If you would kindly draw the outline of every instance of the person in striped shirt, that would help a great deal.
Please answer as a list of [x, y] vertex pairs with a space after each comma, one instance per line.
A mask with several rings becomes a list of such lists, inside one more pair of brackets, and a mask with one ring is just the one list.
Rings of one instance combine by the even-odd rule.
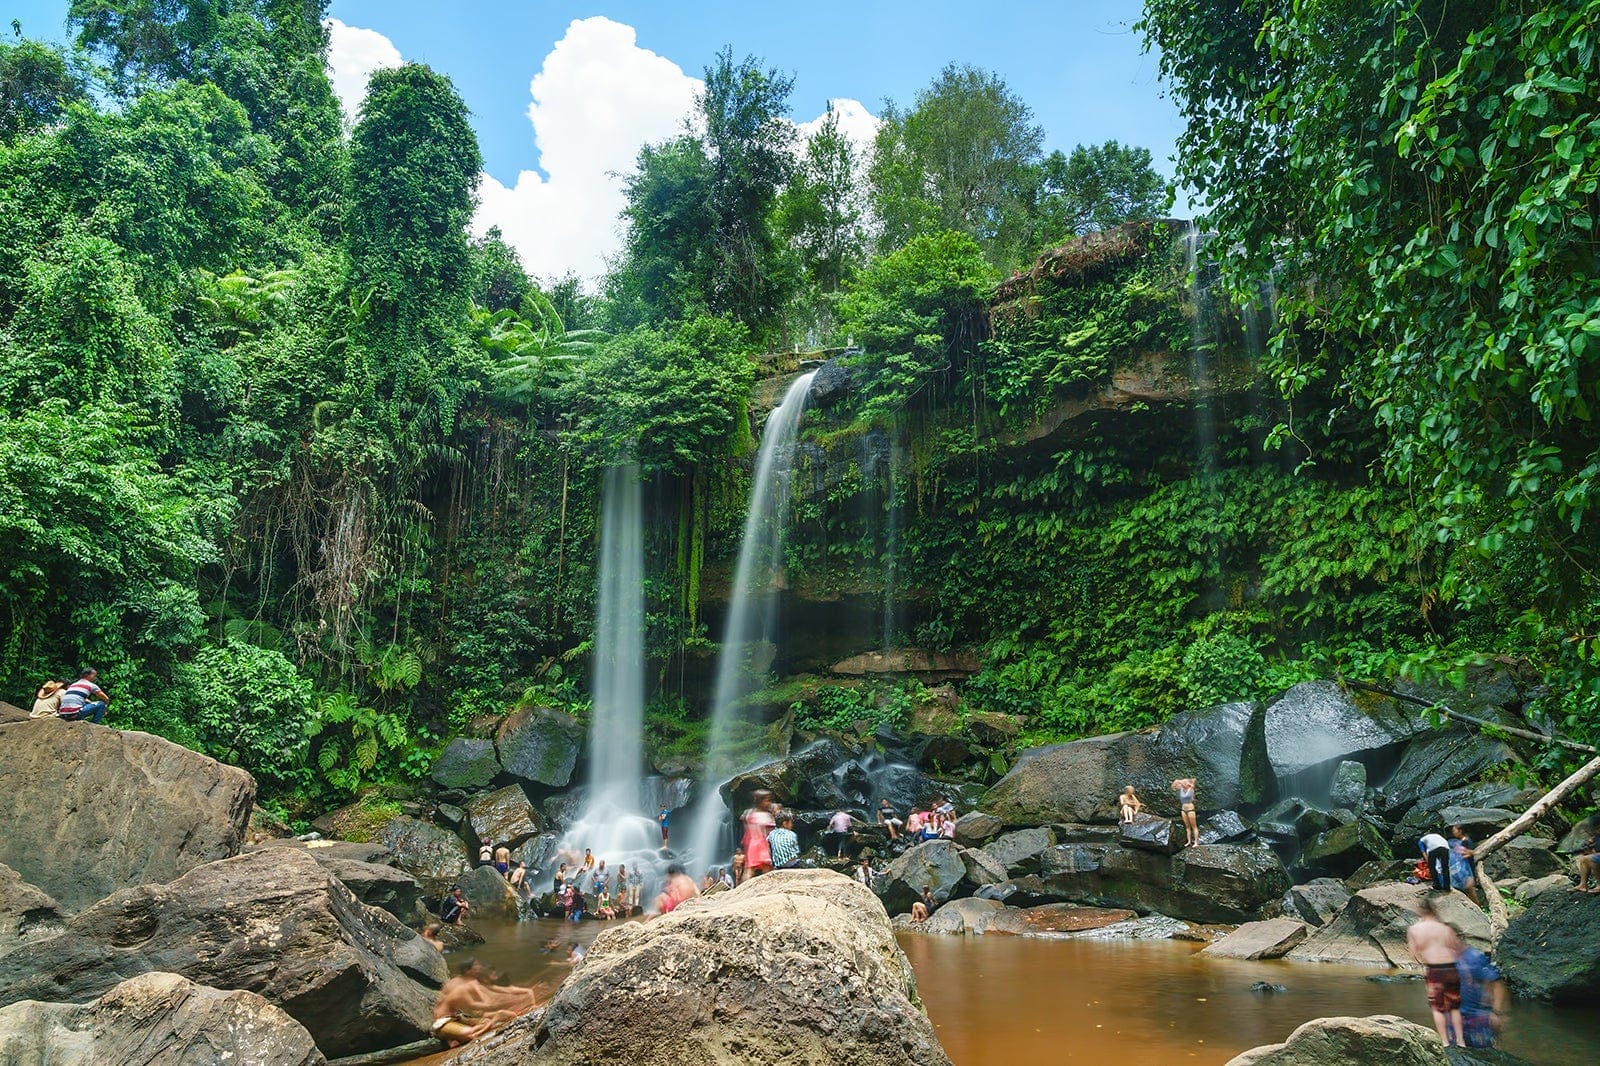
[[797, 837], [793, 829], [793, 816], [786, 813], [781, 818], [779, 827], [771, 831], [767, 839], [771, 850], [774, 869], [783, 869], [791, 866], [798, 860], [800, 853]]
[[78, 680], [69, 685], [62, 693], [59, 714], [61, 720], [78, 721], [86, 720], [99, 724], [102, 720], [108, 707], [109, 696], [96, 684], [98, 674], [94, 668], [86, 668], [79, 672]]

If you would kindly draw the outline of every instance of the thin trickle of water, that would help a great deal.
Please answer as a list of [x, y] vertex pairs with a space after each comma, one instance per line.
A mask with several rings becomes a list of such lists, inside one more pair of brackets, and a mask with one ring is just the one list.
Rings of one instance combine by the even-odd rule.
[[1206, 235], [1200, 233], [1192, 223], [1187, 223], [1182, 236], [1194, 312], [1191, 321], [1192, 334], [1190, 352], [1192, 390], [1198, 472], [1208, 477], [1217, 471], [1217, 453], [1212, 373], [1210, 367], [1210, 355], [1215, 342], [1216, 316], [1211, 313], [1210, 298], [1199, 253], [1206, 240]]
[[884, 496], [887, 511], [884, 544], [884, 580], [882, 648], [886, 651], [896, 646], [901, 624], [900, 614], [898, 560], [901, 515], [898, 496], [902, 450], [897, 430], [890, 436], [888, 448], [888, 465]]
[[728, 812], [713, 784], [727, 767], [734, 723], [739, 720], [740, 706], [768, 665], [773, 648], [776, 596], [783, 583], [783, 547], [795, 453], [795, 439], [815, 371], [803, 375], [789, 387], [780, 406], [770, 415], [763, 431], [723, 638], [719, 652], [709, 734], [699, 800], [691, 814], [687, 843], [689, 852], [702, 868], [713, 860]]

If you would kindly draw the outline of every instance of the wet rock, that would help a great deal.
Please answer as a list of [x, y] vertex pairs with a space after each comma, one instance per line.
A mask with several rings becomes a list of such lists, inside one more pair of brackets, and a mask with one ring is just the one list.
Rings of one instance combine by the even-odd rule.
[[952, 787], [936, 781], [912, 767], [890, 761], [878, 753], [864, 750], [852, 751], [831, 737], [814, 743], [785, 758], [772, 760], [737, 775], [721, 787], [721, 796], [733, 811], [746, 808], [756, 789], [768, 789], [784, 806], [802, 810], [852, 810], [866, 822], [873, 822], [871, 812], [882, 798], [888, 798], [901, 814], [930, 803], [937, 797], [951, 795]]
[[1257, 994], [1264, 995], [1272, 995], [1285, 993], [1289, 990], [1286, 986], [1262, 981], [1258, 981], [1250, 986], [1250, 991]]
[[975, 712], [968, 715], [966, 728], [975, 741], [987, 747], [996, 747], [1004, 745], [1015, 739], [1021, 731], [1022, 720], [1016, 716], [993, 712]]
[[1200, 954], [1210, 957], [1244, 959], [1275, 959], [1283, 956], [1307, 937], [1310, 927], [1304, 922], [1289, 918], [1276, 918], [1268, 920], [1245, 923], [1232, 932], [1201, 950]]
[[26, 944], [0, 958], [0, 1005], [32, 999], [81, 1003], [104, 993], [129, 975], [156, 971], [179, 974], [199, 984], [255, 992], [284, 1010], [308, 1030], [324, 1054], [336, 1056], [406, 1043], [428, 1034], [434, 992], [446, 975], [438, 953], [386, 912], [366, 906], [310, 856], [288, 849], [258, 851], [197, 867], [171, 883], [121, 890], [69, 921], [62, 935]]
[[963, 934], [980, 935], [985, 932], [990, 921], [1005, 910], [1005, 905], [998, 901], [975, 898], [954, 899], [941, 905], [919, 928], [924, 932], [940, 934]]
[[514, 846], [542, 831], [540, 821], [521, 786], [511, 785], [476, 797], [466, 805], [467, 818], [473, 839], [481, 840], [487, 838], [496, 846]]
[[1381, 831], [1367, 819], [1360, 819], [1319, 834], [1305, 846], [1298, 863], [1306, 869], [1338, 877], [1349, 876], [1367, 862], [1392, 859], [1392, 853]]
[[[1387, 883], [1360, 890], [1326, 926], [1316, 930], [1287, 956], [1291, 961], [1332, 962], [1412, 968], [1416, 966], [1405, 944], [1406, 930], [1418, 918], [1417, 905], [1432, 893], [1429, 886]], [[1487, 916], [1461, 892], [1431, 894], [1432, 900], [1442, 920], [1454, 926], [1471, 945], [1488, 951], [1489, 929]]]
[[514, 920], [517, 916], [519, 901], [506, 879], [492, 865], [478, 867], [461, 876], [457, 881], [470, 905], [467, 920], [482, 919]]
[[148, 882], [167, 882], [202, 864], [237, 854], [243, 844], [255, 794], [255, 783], [248, 773], [154, 736], [93, 725], [38, 719], [0, 725], [0, 760], [8, 785], [0, 790], [0, 863], [10, 866], [21, 879], [53, 897], [67, 913], [77, 912], [116, 890]]
[[1571, 891], [1546, 891], [1535, 896], [1522, 913], [1513, 919], [1498, 943], [1496, 959], [1512, 990], [1519, 995], [1550, 1000], [1560, 1004], [1600, 1004], [1600, 894]]
[[1203, 844], [1232, 843], [1244, 840], [1250, 836], [1253, 829], [1236, 811], [1226, 810], [1215, 814], [1200, 823], [1199, 843]]
[[1600, 832], [1600, 814], [1588, 816], [1573, 825], [1555, 847], [1559, 853], [1571, 855], [1582, 851]]
[[0, 955], [23, 943], [56, 935], [62, 931], [65, 916], [57, 902], [35, 886], [23, 881], [17, 873], [8, 866], [0, 864]]
[[1071, 934], [1076, 939], [1104, 941], [1189, 939], [1192, 931], [1187, 922], [1159, 914], [1153, 914]]
[[512, 863], [522, 862], [526, 864], [528, 879], [540, 878], [546, 880], [552, 876], [558, 864], [555, 857], [559, 848], [559, 839], [554, 833], [544, 833], [527, 841], [512, 851]]
[[496, 756], [494, 742], [488, 739], [458, 737], [450, 741], [434, 762], [431, 772], [432, 779], [444, 788], [463, 789], [481, 788], [490, 784], [501, 771], [501, 766]]
[[1027, 908], [1058, 903], [1063, 901], [1062, 895], [1050, 887], [1043, 879], [1036, 875], [1029, 875], [1015, 879], [979, 887], [973, 893], [976, 898], [996, 899], [1014, 908]]
[[873, 888], [882, 899], [884, 907], [892, 914], [909, 911], [912, 903], [919, 900], [924, 886], [929, 888], [935, 901], [941, 903], [950, 898], [967, 874], [966, 864], [962, 860], [961, 849], [951, 841], [934, 840], [912, 847], [892, 862], [875, 882]]
[[379, 841], [393, 857], [394, 865], [418, 879], [426, 895], [435, 898], [442, 894], [445, 888], [469, 868], [469, 854], [466, 846], [459, 836], [434, 824], [406, 817], [398, 817], [379, 830]]
[[23, 1002], [0, 1009], [0, 1060], [10, 1063], [48, 1063], [52, 1066], [103, 1066], [136, 1062], [153, 1066], [201, 1066], [228, 1061], [246, 1066], [320, 1066], [326, 1061], [303, 1026], [260, 996], [246, 991], [220, 991], [169, 973], [145, 973], [117, 984], [91, 1005]]
[[1119, 824], [1120, 841], [1123, 845], [1166, 854], [1173, 854], [1184, 846], [1185, 829], [1173, 820], [1140, 813], [1133, 821]]
[[1100, 848], [1093, 845], [1064, 845], [1049, 850], [1041, 863], [1043, 883], [1067, 901], [1128, 908], [1177, 916], [1196, 921], [1233, 923], [1257, 919], [1276, 904], [1291, 883], [1281, 862], [1268, 848], [1238, 845], [1203, 845], [1183, 850], [1173, 856], [1121, 847]]
[[524, 709], [507, 717], [498, 728], [494, 743], [500, 764], [508, 774], [530, 783], [555, 788], [565, 788], [571, 780], [584, 738], [583, 726], [572, 716], [553, 708], [538, 707]]
[[979, 811], [971, 811], [957, 817], [954, 834], [955, 841], [965, 847], [980, 847], [990, 839], [998, 835], [1004, 827], [1000, 819], [992, 815]]
[[1337, 807], [1359, 810], [1364, 802], [1367, 785], [1366, 766], [1358, 761], [1342, 760], [1335, 770], [1329, 793], [1330, 802]]
[[947, 773], [965, 764], [971, 756], [971, 749], [963, 737], [945, 734], [918, 736], [908, 749], [908, 754], [919, 768], [935, 773]]
[[464, 924], [446, 924], [440, 926], [436, 935], [444, 945], [446, 951], [454, 952], [484, 944], [486, 939], [479, 932]]
[[447, 803], [438, 803], [435, 808], [435, 813], [438, 821], [447, 826], [458, 827], [462, 824], [466, 817], [466, 813], [461, 807]]
[[1388, 860], [1373, 860], [1363, 864], [1344, 880], [1345, 887], [1353, 893], [1378, 884], [1403, 881], [1410, 875], [1415, 865], [1415, 859], [1392, 859]]
[[1339, 827], [1349, 825], [1356, 820], [1355, 814], [1347, 809], [1326, 810], [1312, 806], [1303, 807], [1294, 824], [1297, 837], [1303, 841], [1309, 841], [1318, 835]]
[[1114, 822], [1119, 815], [1115, 798], [1125, 785], [1133, 785], [1151, 813], [1174, 817], [1179, 812], [1170, 781], [1183, 776], [1196, 776], [1200, 782], [1198, 805], [1203, 812], [1230, 808], [1259, 799], [1266, 765], [1257, 748], [1247, 750], [1246, 735], [1258, 710], [1256, 704], [1238, 703], [1176, 715], [1156, 730], [1107, 735], [1036, 749], [1026, 753], [986, 796], [983, 807], [1010, 826], [1033, 826], [1059, 822]]
[[380, 841], [359, 842], [342, 840], [317, 839], [301, 841], [292, 837], [268, 840], [246, 847], [245, 852], [273, 848], [289, 848], [304, 852], [317, 859], [336, 859], [359, 863], [392, 864], [393, 856]]
[[981, 850], [1013, 876], [1040, 872], [1040, 855], [1055, 844], [1053, 832], [1047, 827], [1038, 827], [1005, 834], [989, 842]]
[[1555, 853], [1553, 839], [1524, 836], [1515, 838], [1499, 850], [1490, 854], [1483, 862], [1485, 871], [1498, 885], [1513, 878], [1535, 880], [1563, 872], [1571, 867], [1571, 863]]
[[1344, 882], [1333, 878], [1317, 878], [1305, 884], [1293, 886], [1284, 896], [1281, 906], [1285, 915], [1296, 918], [1313, 927], [1320, 927], [1328, 923], [1348, 902], [1352, 894]]
[[[1444, 824], [1440, 812], [1449, 807], [1496, 808], [1524, 809], [1540, 798], [1542, 792], [1535, 789], [1520, 789], [1511, 784], [1487, 782], [1480, 782], [1428, 794], [1412, 802], [1415, 797], [1402, 798], [1398, 806], [1388, 806], [1391, 818], [1400, 811], [1404, 812], [1398, 821], [1397, 837], [1415, 838]], [[1393, 804], [1385, 793], [1384, 804]]]
[[1504, 742], [1465, 729], [1452, 728], [1419, 736], [1407, 745], [1396, 768], [1384, 785], [1383, 792], [1391, 808], [1402, 806], [1409, 801], [1443, 792], [1490, 770], [1513, 762], [1516, 756]]
[[979, 849], [969, 849], [961, 852], [960, 856], [966, 868], [965, 883], [974, 889], [1007, 881], [1009, 876], [1007, 868], [984, 851]]
[[787, 1062], [848, 1063], [852, 1066], [949, 1066], [929, 1020], [919, 1007], [914, 975], [894, 939], [893, 929], [877, 899], [850, 879], [827, 871], [777, 871], [715, 897], [696, 900], [648, 923], [619, 923], [603, 931], [540, 1017], [509, 1025], [498, 1046], [456, 1058], [462, 1066], [609, 1062], [621, 1059], [642, 1064], [734, 1062], [781, 1054]]
[[836, 356], [827, 360], [815, 372], [809, 388], [807, 402], [819, 408], [827, 407], [851, 394], [856, 386], [854, 368], [844, 363], [841, 357]]
[[1090, 931], [1134, 920], [1139, 916], [1131, 910], [1097, 907], [1066, 903], [1055, 903], [1022, 908], [1011, 907], [989, 919], [986, 931], [1014, 935], [1039, 937]]
[[1334, 681], [1307, 681], [1294, 686], [1266, 706], [1264, 718], [1265, 749], [1272, 772], [1280, 784], [1312, 768], [1380, 751], [1409, 739], [1427, 728], [1426, 719], [1415, 709], [1387, 698], [1347, 693]]
[[1100, 844], [1066, 844], [1047, 849], [1040, 857], [1040, 878], [1045, 889], [1060, 899], [1087, 902], [1096, 902], [1100, 884], [1099, 874], [1105, 857], [1115, 846]]
[[1230, 1059], [1226, 1066], [1345, 1066], [1350, 1063], [1383, 1063], [1387, 1066], [1450, 1066], [1436, 1032], [1391, 1014], [1370, 1017], [1338, 1017], [1315, 1019], [1296, 1028], [1285, 1043], [1254, 1048]]

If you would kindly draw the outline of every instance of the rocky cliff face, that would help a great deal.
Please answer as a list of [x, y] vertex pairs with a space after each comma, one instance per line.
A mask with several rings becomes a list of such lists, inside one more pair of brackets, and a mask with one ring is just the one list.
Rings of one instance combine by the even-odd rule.
[[255, 783], [249, 774], [152, 735], [54, 718], [0, 724], [0, 771], [6, 780], [0, 798], [0, 862], [12, 867], [23, 879], [50, 894], [69, 912], [76, 912], [118, 889], [171, 880], [199, 865], [239, 853], [255, 794]]

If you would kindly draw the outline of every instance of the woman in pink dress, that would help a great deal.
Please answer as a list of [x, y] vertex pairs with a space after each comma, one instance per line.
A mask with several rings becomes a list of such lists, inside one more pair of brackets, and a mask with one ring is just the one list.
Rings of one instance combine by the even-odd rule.
[[745, 869], [740, 881], [771, 870], [773, 865], [767, 837], [776, 824], [772, 808], [773, 797], [771, 791], [759, 790], [754, 795], [754, 805], [742, 815], [744, 830], [742, 846], [745, 857]]

